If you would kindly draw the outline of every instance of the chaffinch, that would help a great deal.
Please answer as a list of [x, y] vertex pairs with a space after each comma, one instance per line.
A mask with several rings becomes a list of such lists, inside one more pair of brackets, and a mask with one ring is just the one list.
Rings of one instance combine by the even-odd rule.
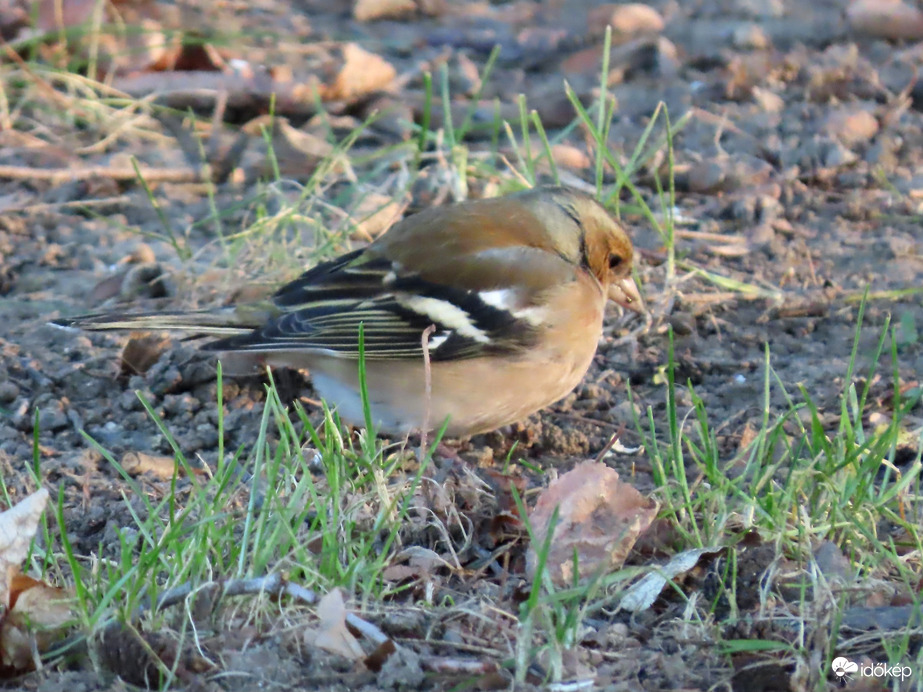
[[[593, 197], [565, 188], [540, 187], [511, 195], [428, 209], [403, 219], [370, 245], [316, 266], [277, 291], [267, 303], [194, 312], [86, 315], [57, 323], [92, 330], [125, 329], [174, 329], [221, 337], [204, 347], [212, 351], [257, 353], [268, 364], [308, 369], [317, 392], [350, 424], [364, 425], [358, 373], [358, 325], [363, 325], [367, 386], [373, 420], [384, 433], [399, 434], [439, 427], [448, 418], [447, 435], [462, 436], [488, 431], [521, 419], [567, 395], [584, 378], [600, 340], [607, 298], [638, 312], [644, 307], [631, 274], [633, 247], [623, 227]], [[432, 325], [427, 342], [430, 388], [427, 394], [423, 334]]]

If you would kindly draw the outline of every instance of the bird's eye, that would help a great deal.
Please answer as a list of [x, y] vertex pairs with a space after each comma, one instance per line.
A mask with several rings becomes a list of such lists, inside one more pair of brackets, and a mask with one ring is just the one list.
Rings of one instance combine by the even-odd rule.
[[609, 260], [609, 267], [611, 271], [619, 267], [623, 262], [623, 258], [616, 254], [611, 254]]

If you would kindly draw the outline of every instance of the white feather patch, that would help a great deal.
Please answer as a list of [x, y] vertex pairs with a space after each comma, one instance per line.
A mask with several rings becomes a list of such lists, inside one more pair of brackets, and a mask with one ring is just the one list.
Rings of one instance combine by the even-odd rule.
[[539, 326], [545, 322], [546, 312], [544, 308], [536, 307], [529, 307], [513, 312], [513, 314], [516, 318], [524, 320], [533, 326]]
[[482, 291], [478, 293], [478, 297], [486, 304], [501, 310], [514, 312], [517, 305], [517, 296], [515, 291], [511, 289], [495, 289], [488, 291]]
[[444, 333], [431, 337], [428, 343], [428, 348], [431, 350], [436, 350], [449, 338], [450, 334], [448, 333]]
[[520, 307], [519, 293], [512, 289], [505, 288], [479, 292], [478, 296], [484, 303], [500, 310], [507, 311], [517, 319], [524, 320], [534, 327], [543, 323], [545, 318], [545, 312], [542, 308], [534, 306]]
[[433, 320], [437, 324], [452, 330], [465, 337], [470, 338], [480, 343], [489, 343], [490, 339], [488, 335], [474, 324], [466, 312], [451, 302], [434, 298], [415, 295], [398, 298], [399, 302], [406, 307]]

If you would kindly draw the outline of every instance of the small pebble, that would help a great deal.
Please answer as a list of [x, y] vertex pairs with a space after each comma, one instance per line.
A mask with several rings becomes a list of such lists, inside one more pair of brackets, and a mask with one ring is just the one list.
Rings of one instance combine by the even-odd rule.
[[756, 104], [766, 113], [776, 113], [780, 112], [784, 109], [785, 103], [783, 98], [777, 94], [765, 88], [759, 87], [754, 87], [752, 91], [752, 96]]
[[834, 110], [824, 118], [824, 132], [841, 140], [844, 144], [848, 145], [869, 140], [877, 134], [880, 126], [877, 118], [868, 110], [851, 106]]
[[627, 37], [642, 34], [653, 34], [660, 33], [664, 28], [664, 20], [658, 11], [648, 5], [637, 3], [627, 3], [625, 4], [606, 4], [593, 9], [588, 14], [588, 24], [590, 32], [595, 35], [602, 33], [607, 25], [612, 27], [613, 33], [616, 37]]
[[669, 318], [670, 323], [676, 335], [681, 336], [685, 336], [695, 332], [695, 318], [691, 313], [680, 311], [675, 311]]
[[9, 381], [0, 382], [0, 404], [8, 404], [14, 401], [18, 396], [20, 391], [18, 386], [14, 383]]
[[733, 46], [741, 50], [763, 50], [769, 48], [771, 44], [769, 39], [758, 24], [749, 23], [736, 27], [733, 32], [732, 39]]

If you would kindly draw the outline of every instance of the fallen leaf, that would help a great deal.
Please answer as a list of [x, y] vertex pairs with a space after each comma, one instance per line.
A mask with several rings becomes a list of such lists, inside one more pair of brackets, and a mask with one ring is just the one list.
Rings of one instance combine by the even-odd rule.
[[358, 641], [347, 628], [345, 603], [341, 591], [337, 589], [333, 589], [318, 602], [317, 614], [320, 620], [318, 628], [305, 631], [305, 643], [345, 657], [354, 661], [363, 659], [365, 655]]
[[395, 582], [401, 582], [407, 580], [413, 580], [423, 576], [421, 568], [405, 565], [390, 565], [383, 570], [381, 574], [384, 580]]
[[558, 508], [558, 517], [546, 562], [550, 576], [556, 584], [567, 585], [573, 582], [574, 556], [576, 552], [578, 576], [582, 578], [615, 569], [623, 563], [639, 535], [647, 528], [656, 516], [657, 504], [652, 500], [645, 498], [632, 486], [620, 480], [617, 472], [603, 464], [587, 460], [552, 483], [540, 496], [530, 517], [535, 539], [527, 554], [527, 573], [533, 577], [537, 561], [537, 551], [544, 545], [554, 510]]
[[96, 633], [91, 641], [94, 658], [102, 669], [119, 676], [123, 681], [143, 689], [158, 689], [164, 671], [172, 670], [184, 688], [191, 683], [194, 676], [214, 670], [214, 664], [202, 656], [200, 649], [169, 634], [161, 631], [149, 632], [141, 631], [132, 624], [113, 620]]
[[42, 488], [4, 512], [0, 514], [0, 606], [8, 609], [11, 605], [11, 581], [18, 572], [21, 564], [28, 554], [31, 543], [34, 537], [49, 497], [47, 489]]
[[37, 665], [36, 657], [64, 634], [66, 625], [73, 619], [69, 592], [22, 574], [19, 567], [27, 555], [49, 497], [47, 490], [42, 488], [0, 515], [0, 606], [5, 613], [0, 626], [0, 675], [14, 675], [35, 669]]
[[[421, 546], [409, 546], [396, 556], [395, 563], [390, 565], [383, 571], [382, 576], [386, 579], [393, 581], [401, 581], [405, 579], [411, 579], [422, 578], [427, 579], [432, 577], [438, 568], [443, 567], [453, 570], [452, 565], [440, 556], [436, 552]], [[406, 560], [407, 564], [395, 564]]]
[[381, 56], [367, 51], [354, 43], [347, 43], [330, 52], [337, 54], [342, 63], [333, 80], [319, 86], [318, 91], [323, 100], [340, 100], [350, 102], [373, 92], [381, 90], [389, 86], [396, 76], [396, 69]]
[[156, 477], [164, 480], [171, 479], [174, 475], [185, 476], [182, 466], [178, 468], [174, 456], [154, 455], [132, 451], [124, 454], [120, 460], [120, 464], [125, 471], [134, 476], [150, 473]]
[[0, 626], [0, 662], [3, 668], [15, 673], [33, 670], [38, 666], [34, 655], [47, 650], [63, 637], [74, 617], [71, 606], [72, 596], [68, 590], [52, 586], [22, 574], [16, 574], [11, 581], [12, 607]]
[[551, 155], [557, 166], [566, 168], [579, 169], [577, 170], [589, 169], [592, 163], [587, 153], [583, 150], [567, 144], [558, 143], [551, 146]]
[[588, 28], [592, 35], [598, 35], [604, 32], [606, 28], [611, 26], [615, 38], [643, 34], [649, 34], [662, 32], [664, 28], [664, 20], [658, 11], [648, 5], [640, 3], [627, 3], [625, 4], [606, 4], [592, 9], [588, 14]]
[[715, 555], [723, 549], [719, 547], [710, 547], [687, 550], [676, 555], [669, 562], [653, 571], [631, 586], [624, 594], [619, 604], [620, 609], [635, 613], [645, 610], [654, 603], [668, 582], [696, 566], [700, 558], [704, 555]]
[[354, 19], [362, 22], [388, 18], [393, 19], [399, 19], [412, 14], [416, 11], [417, 7], [414, 0], [356, 0], [353, 12]]
[[137, 336], [133, 335], [126, 344], [120, 356], [120, 373], [126, 376], [146, 373], [159, 359], [170, 343], [170, 339], [166, 338], [161, 335], [151, 335]]
[[369, 193], [364, 196], [349, 216], [355, 220], [355, 229], [350, 238], [356, 240], [364, 240], [370, 242], [386, 231], [393, 223], [401, 218], [403, 211], [407, 208], [407, 203], [396, 201], [392, 197], [375, 193]]
[[[261, 157], [255, 166], [259, 175], [267, 175], [278, 167], [279, 173], [285, 177], [300, 178], [309, 178], [323, 161], [335, 156], [335, 148], [324, 139], [306, 131], [293, 127], [285, 117], [264, 115], [251, 120], [244, 126], [243, 131], [264, 143], [264, 130], [270, 133], [270, 147], [260, 147]], [[330, 170], [331, 174], [343, 172], [346, 167], [342, 157], [337, 157]], [[265, 152], [272, 151], [272, 158]]]

